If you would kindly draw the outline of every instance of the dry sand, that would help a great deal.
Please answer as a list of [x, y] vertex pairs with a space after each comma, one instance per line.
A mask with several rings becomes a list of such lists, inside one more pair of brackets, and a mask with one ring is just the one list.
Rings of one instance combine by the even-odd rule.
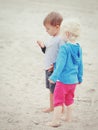
[[42, 24], [43, 18], [51, 11], [57, 11], [61, 13], [65, 18], [78, 17], [82, 24], [82, 33], [80, 41], [81, 45], [83, 49], [84, 65], [84, 83], [77, 87], [75, 100], [74, 111], [74, 119], [77, 120], [70, 123], [66, 123], [62, 122], [62, 126], [55, 129], [61, 130], [97, 130], [98, 128], [98, 75], [97, 77], [98, 71], [98, 59], [97, 55], [98, 47], [98, 0], [38, 0], [0, 0], [0, 130], [51, 130], [55, 128], [53, 128], [43, 125], [52, 118], [52, 113], [48, 114], [42, 113], [41, 109], [49, 105], [49, 91], [45, 88], [44, 65], [44, 56], [41, 52], [39, 48], [36, 44], [36, 40], [47, 40], [48, 36]]

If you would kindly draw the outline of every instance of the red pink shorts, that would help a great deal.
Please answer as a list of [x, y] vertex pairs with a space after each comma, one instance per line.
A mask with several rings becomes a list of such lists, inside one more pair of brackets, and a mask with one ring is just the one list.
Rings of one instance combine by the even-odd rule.
[[74, 99], [74, 94], [76, 86], [76, 84], [64, 84], [60, 82], [57, 82], [55, 87], [54, 94], [54, 107], [57, 106], [61, 106], [65, 104], [67, 106], [71, 105], [72, 103], [73, 105]]

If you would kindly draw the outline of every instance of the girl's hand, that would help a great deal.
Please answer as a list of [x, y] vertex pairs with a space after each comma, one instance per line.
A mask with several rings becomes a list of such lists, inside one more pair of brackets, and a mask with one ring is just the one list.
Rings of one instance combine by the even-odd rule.
[[80, 82], [78, 83], [76, 84], [79, 85], [82, 83]]

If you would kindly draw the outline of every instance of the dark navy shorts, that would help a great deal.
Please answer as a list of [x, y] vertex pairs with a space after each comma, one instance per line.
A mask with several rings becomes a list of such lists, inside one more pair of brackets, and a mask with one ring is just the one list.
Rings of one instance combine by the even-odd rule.
[[54, 89], [56, 84], [54, 84], [50, 83], [48, 79], [49, 79], [49, 78], [53, 72], [52, 70], [52, 72], [48, 72], [48, 70], [45, 71], [46, 77], [46, 88], [48, 88], [52, 94], [53, 92], [54, 94]]

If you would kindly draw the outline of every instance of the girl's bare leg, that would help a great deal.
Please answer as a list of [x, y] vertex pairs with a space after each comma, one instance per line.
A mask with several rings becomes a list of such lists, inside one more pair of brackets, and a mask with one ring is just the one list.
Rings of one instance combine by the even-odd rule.
[[58, 106], [54, 108], [54, 112], [52, 121], [47, 123], [47, 125], [51, 126], [52, 127], [59, 127], [60, 125], [60, 119], [62, 111], [62, 106]]
[[67, 105], [66, 113], [66, 117], [65, 121], [69, 122], [72, 121], [72, 105], [68, 106]]

